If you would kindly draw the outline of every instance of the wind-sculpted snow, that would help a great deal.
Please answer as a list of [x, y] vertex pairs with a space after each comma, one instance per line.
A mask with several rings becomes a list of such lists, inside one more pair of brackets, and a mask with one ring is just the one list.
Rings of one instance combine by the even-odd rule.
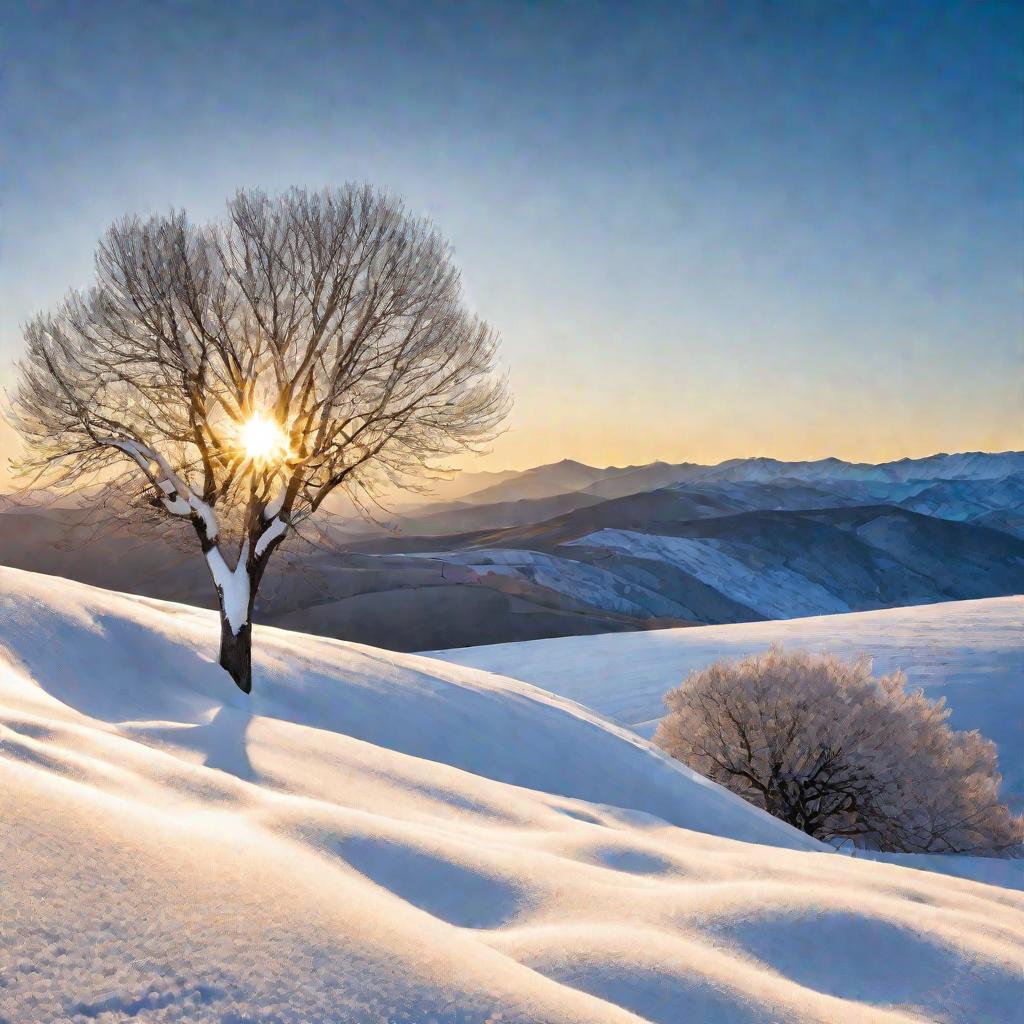
[[21, 1022], [314, 1022], [424, 1024], [686, 1021], [970, 1022], [1019, 1020], [1024, 998], [1024, 896], [1008, 889], [837, 855], [664, 758], [632, 733], [528, 684], [459, 666], [257, 627], [255, 696], [248, 701], [214, 663], [218, 624], [210, 613], [0, 568], [0, 1021]]

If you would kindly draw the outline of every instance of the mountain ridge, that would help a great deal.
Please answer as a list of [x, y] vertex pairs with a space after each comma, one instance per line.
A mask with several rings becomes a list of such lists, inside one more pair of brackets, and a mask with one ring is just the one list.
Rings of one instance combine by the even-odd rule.
[[[1024, 472], [1024, 451], [940, 453], [916, 458], [907, 457], [878, 464], [851, 462], [834, 457], [812, 460], [781, 460], [765, 456], [729, 459], [717, 464], [707, 465], [686, 462], [674, 464], [659, 460], [645, 465], [600, 468], [569, 460], [524, 470], [494, 486], [466, 494], [462, 499], [474, 505], [520, 497], [551, 497], [558, 492], [536, 493], [543, 488], [556, 485], [557, 469], [569, 465], [578, 478], [593, 477], [578, 489], [597, 488], [592, 492], [604, 497], [618, 497], [630, 492], [613, 493], [616, 479], [621, 485], [631, 486], [636, 482], [638, 490], [654, 489], [646, 485], [649, 479], [663, 479], [656, 487], [677, 483], [716, 480], [749, 480], [788, 477], [811, 479], [832, 477], [904, 481], [911, 479], [914, 472], [921, 472], [926, 479], [987, 479]], [[516, 489], [519, 481], [527, 481], [522, 494]], [[607, 488], [599, 489], [606, 480]]]
[[[731, 460], [724, 467], [686, 467], [687, 480], [636, 492], [641, 483], [677, 475], [672, 466], [587, 468], [569, 459], [540, 468], [550, 481], [601, 479], [576, 491], [482, 505], [424, 506], [372, 530], [339, 519], [326, 522], [324, 546], [282, 551], [273, 564], [256, 606], [257, 621], [410, 650], [817, 614], [1024, 592], [1020, 551], [1024, 538], [1024, 472], [989, 475], [1024, 464], [1021, 453], [960, 453], [866, 468], [832, 459], [808, 463]], [[83, 524], [84, 509], [11, 509], [0, 515], [0, 561], [149, 596], [213, 606], [215, 595], [201, 558], [177, 551], [162, 538], [140, 538], [108, 523]], [[602, 499], [595, 489], [631, 492]]]

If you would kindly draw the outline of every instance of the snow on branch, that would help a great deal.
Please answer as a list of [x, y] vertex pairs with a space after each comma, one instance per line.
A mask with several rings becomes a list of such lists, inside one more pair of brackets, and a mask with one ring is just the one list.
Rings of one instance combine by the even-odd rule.
[[[202, 520], [207, 542], [216, 542], [220, 534], [219, 524], [212, 507], [200, 498], [185, 484], [163, 456], [152, 448], [137, 441], [128, 441], [113, 439], [105, 439], [105, 443], [124, 452], [136, 462], [150, 481], [154, 483], [162, 494], [160, 501], [167, 512], [174, 516], [185, 517], [195, 514]], [[154, 473], [153, 465], [159, 471]]]
[[233, 570], [229, 568], [218, 547], [213, 547], [206, 554], [207, 562], [216, 587], [219, 592], [223, 613], [233, 633], [237, 635], [242, 628], [248, 623], [250, 611], [251, 586], [247, 568], [248, 542], [244, 542], [237, 564]]
[[275, 518], [264, 532], [259, 538], [253, 550], [254, 557], [258, 559], [262, 557], [264, 553], [272, 542], [285, 535], [288, 529], [288, 524], [280, 518]]

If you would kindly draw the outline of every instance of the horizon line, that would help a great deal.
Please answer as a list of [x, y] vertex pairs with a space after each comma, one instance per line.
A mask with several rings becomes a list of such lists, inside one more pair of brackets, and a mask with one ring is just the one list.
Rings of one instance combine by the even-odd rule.
[[621, 465], [612, 464], [598, 465], [568, 457], [559, 460], [528, 465], [522, 468], [504, 467], [500, 469], [486, 469], [474, 470], [468, 467], [457, 469], [456, 473], [476, 473], [480, 475], [499, 475], [503, 473], [523, 473], [569, 463], [592, 469], [619, 469], [624, 470], [645, 468], [653, 465], [686, 466], [705, 468], [717, 468], [728, 464], [757, 461], [768, 461], [786, 465], [816, 464], [826, 462], [838, 462], [848, 465], [857, 465], [878, 467], [909, 462], [919, 462], [931, 459], [978, 455], [983, 456], [993, 456], [1024, 455], [1024, 448], [998, 450], [980, 449], [957, 451], [939, 451], [920, 456], [907, 456], [879, 461], [845, 459], [837, 456], [826, 456], [818, 458], [790, 459], [767, 455], [734, 456], [717, 462], [701, 462], [685, 460], [678, 462], [657, 458], [644, 462]]

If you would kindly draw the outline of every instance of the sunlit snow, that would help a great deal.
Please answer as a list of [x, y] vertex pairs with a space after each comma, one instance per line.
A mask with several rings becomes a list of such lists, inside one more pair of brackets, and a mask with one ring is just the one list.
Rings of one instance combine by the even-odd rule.
[[[1024, 998], [1024, 893], [835, 853], [664, 758], [633, 733], [527, 683], [443, 662], [256, 627], [253, 698], [247, 700], [214, 662], [219, 628], [215, 614], [0, 568], [0, 1019], [6, 1022], [335, 1022], [423, 1024], [610, 1022], [962, 1022], [1019, 1020]], [[590, 668], [606, 679], [623, 668], [595, 658]]]

